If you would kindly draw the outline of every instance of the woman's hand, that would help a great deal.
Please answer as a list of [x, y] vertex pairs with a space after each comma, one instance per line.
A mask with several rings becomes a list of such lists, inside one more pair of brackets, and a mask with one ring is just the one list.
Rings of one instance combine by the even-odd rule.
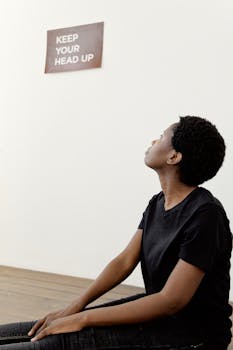
[[65, 316], [65, 309], [64, 309], [54, 312], [50, 313], [45, 316], [37, 321], [28, 333], [29, 336], [31, 336], [35, 334], [36, 332], [38, 333], [40, 332], [49, 325], [52, 321], [62, 317]]
[[85, 322], [85, 312], [79, 312], [81, 313], [74, 314], [66, 317], [60, 318], [53, 320], [44, 328], [38, 332], [37, 333], [35, 337], [30, 340], [33, 342], [39, 340], [49, 335], [56, 334], [72, 332], [79, 331], [85, 327], [86, 326]]
[[85, 304], [83, 303], [81, 298], [79, 298], [63, 309], [53, 312], [50, 313], [38, 320], [28, 333], [29, 337], [40, 332], [44, 329], [54, 320], [68, 316], [79, 312], [84, 308]]

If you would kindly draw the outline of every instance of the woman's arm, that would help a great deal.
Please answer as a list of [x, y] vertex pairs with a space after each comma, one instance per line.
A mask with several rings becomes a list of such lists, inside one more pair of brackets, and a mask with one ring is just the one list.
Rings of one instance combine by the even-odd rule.
[[184, 261], [185, 260], [180, 259], [168, 279], [164, 287], [161, 291], [124, 304], [99, 309], [87, 310], [83, 312], [83, 321], [85, 326], [106, 326], [118, 324], [136, 323], [149, 321], [154, 319], [171, 315], [176, 313], [186, 306], [194, 295], [204, 276], [205, 272], [197, 267]]
[[138, 228], [133, 237], [125, 249], [107, 265], [101, 273], [91, 285], [87, 289], [84, 293], [75, 300], [66, 308], [66, 312], [72, 314], [81, 310], [87, 305], [126, 279], [135, 268], [139, 261], [140, 257], [142, 234], [143, 230]]
[[40, 332], [44, 329], [53, 321], [57, 319], [71, 315], [79, 312], [84, 309], [84, 307], [111, 289], [115, 286], [123, 281], [134, 269], [140, 260], [140, 256], [142, 235], [143, 230], [138, 228], [133, 237], [125, 249], [107, 265], [100, 275], [97, 278], [87, 289], [83, 294], [76, 299], [69, 305], [65, 308], [48, 314], [42, 318], [38, 320], [29, 332], [28, 335], [32, 335]]
[[48, 335], [61, 333], [78, 331], [86, 327], [95, 326], [109, 326], [119, 324], [128, 324], [144, 322], [171, 315], [177, 312], [187, 305], [195, 293], [205, 274], [205, 272], [197, 267], [188, 263], [181, 259], [179, 260], [169, 277], [164, 287], [160, 292], [149, 295], [133, 301], [118, 305], [86, 310], [82, 312], [58, 319], [54, 321], [46, 328], [39, 333], [32, 341], [38, 340]]

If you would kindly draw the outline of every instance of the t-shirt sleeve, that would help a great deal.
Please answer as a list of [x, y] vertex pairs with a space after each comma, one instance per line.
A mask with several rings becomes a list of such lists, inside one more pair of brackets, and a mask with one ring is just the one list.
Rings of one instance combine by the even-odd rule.
[[196, 266], [206, 272], [211, 270], [216, 255], [220, 249], [220, 243], [221, 235], [224, 231], [224, 226], [223, 215], [220, 208], [213, 203], [209, 203], [204, 205], [196, 211], [193, 215], [189, 223], [185, 229], [179, 253], [179, 257], [187, 262]]
[[138, 229], [143, 229], [144, 227], [144, 213], [146, 212], [144, 212], [141, 220], [138, 226]]

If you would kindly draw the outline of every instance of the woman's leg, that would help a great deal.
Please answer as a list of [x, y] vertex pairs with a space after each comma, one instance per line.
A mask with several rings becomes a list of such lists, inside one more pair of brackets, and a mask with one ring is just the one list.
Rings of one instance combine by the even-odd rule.
[[[32, 327], [37, 321], [30, 321], [28, 322], [18, 322], [0, 325], [0, 345], [22, 342], [28, 342], [31, 340], [32, 336], [30, 337], [27, 335], [29, 331]], [[145, 295], [143, 294], [139, 295], [138, 295], [127, 298], [122, 298], [122, 299], [111, 302], [110, 302], [96, 306], [90, 307], [90, 309], [92, 308], [96, 308], [106, 306], [116, 305], [125, 302], [129, 300], [133, 300], [139, 297]]]
[[[31, 350], [35, 349], [42, 350], [53, 350], [90, 349], [96, 349], [94, 337], [94, 333], [93, 329], [89, 328], [85, 329], [80, 332], [76, 332], [53, 335], [46, 337], [34, 343], [30, 342], [31, 338], [27, 334], [33, 325], [37, 321], [31, 321], [27, 322], [19, 322], [0, 325], [0, 350], [15, 350], [13, 349], [22, 350]], [[120, 304], [128, 301], [136, 299], [144, 295], [142, 294], [122, 299], [91, 307], [89, 309], [93, 308], [104, 307]]]
[[[71, 348], [68, 343], [66, 348], [65, 346], [64, 348], [63, 334], [59, 334], [55, 335], [51, 335], [44, 338], [40, 340], [35, 342], [30, 342], [32, 341], [28, 340], [25, 342], [20, 342], [1, 345], [0, 346], [0, 350], [70, 350]], [[66, 334], [70, 334], [72, 333], [68, 333]]]
[[[79, 332], [65, 333], [46, 337], [34, 343], [30, 342], [31, 341], [15, 344], [0, 345], [0, 350], [97, 350], [102, 350], [119, 349], [123, 350], [132, 349], [146, 349], [167, 350], [171, 349], [176, 350], [205, 350], [205, 348], [198, 339], [185, 339], [183, 330], [177, 333], [173, 331], [172, 323], [167, 322], [165, 319], [160, 321], [137, 324], [106, 327], [92, 327], [86, 328]], [[106, 307], [119, 304], [139, 298], [144, 296], [145, 294], [138, 295], [95, 306], [91, 308]], [[25, 334], [31, 327], [32, 323], [25, 323], [19, 333], [19, 325], [15, 326], [18, 330], [15, 329], [14, 334]], [[5, 332], [1, 333], [6, 335], [13, 332], [6, 328], [10, 326], [5, 325]], [[3, 326], [0, 326], [0, 333]]]
[[20, 322], [0, 325], [0, 350], [66, 350], [70, 349], [67, 342], [67, 347], [64, 347], [65, 343], [64, 342], [64, 338], [62, 334], [48, 336], [36, 342], [31, 342], [32, 335], [30, 338], [27, 334], [32, 327], [36, 321], [32, 321], [28, 322]]
[[10, 343], [30, 341], [30, 337], [27, 334], [33, 325], [36, 321], [31, 321], [29, 322], [19, 322], [6, 324], [0, 325], [0, 345]]

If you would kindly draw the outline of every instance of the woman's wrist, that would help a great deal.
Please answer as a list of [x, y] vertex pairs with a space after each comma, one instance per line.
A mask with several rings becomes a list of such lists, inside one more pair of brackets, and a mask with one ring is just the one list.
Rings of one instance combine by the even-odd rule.
[[84, 302], [81, 299], [77, 299], [79, 300], [73, 302], [65, 308], [63, 312], [64, 316], [70, 315], [76, 313], [81, 312], [84, 308], [86, 306]]
[[81, 317], [81, 319], [82, 329], [90, 326], [90, 315], [92, 310], [87, 310], [85, 311], [84, 311], [79, 314]]

